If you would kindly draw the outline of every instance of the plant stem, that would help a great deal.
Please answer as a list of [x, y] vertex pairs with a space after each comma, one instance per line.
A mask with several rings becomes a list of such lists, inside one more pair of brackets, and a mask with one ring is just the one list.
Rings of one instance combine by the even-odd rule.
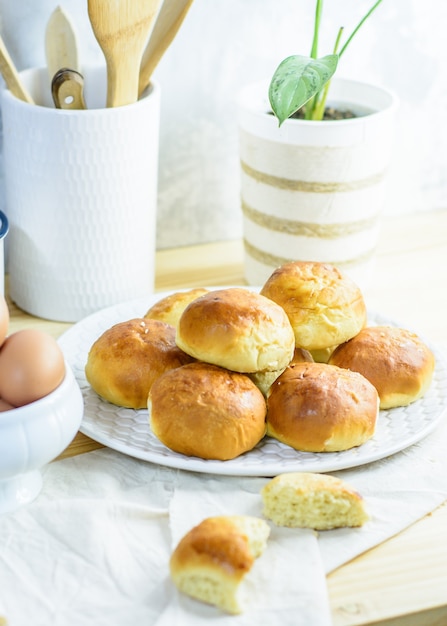
[[343, 46], [339, 53], [339, 57], [341, 57], [351, 41], [357, 32], [363, 24], [369, 17], [377, 7], [381, 4], [382, 0], [377, 0], [375, 3], [360, 21], [355, 28]]
[[329, 80], [325, 85], [319, 100], [314, 109], [312, 119], [316, 121], [320, 121], [323, 119], [326, 102], [328, 92], [330, 84]]
[[[331, 81], [328, 81], [325, 85], [318, 102], [314, 108], [313, 115], [313, 120], [321, 120], [323, 119], [328, 93], [330, 86]], [[340, 42], [344, 27], [340, 27], [337, 35], [336, 40], [334, 45], [333, 54], [337, 54], [338, 47]]]
[[[337, 35], [336, 40], [334, 45], [333, 54], [337, 54], [338, 48], [341, 38], [343, 31], [344, 31], [344, 27], [340, 27]], [[381, 1], [383, 0], [378, 0]]]
[[[323, 120], [327, 97], [330, 86], [330, 81], [328, 81], [325, 86], [318, 101], [313, 102], [312, 105], [311, 115], [306, 119]], [[356, 26], [350, 35], [338, 54], [339, 58], [340, 58], [360, 28], [378, 6], [381, 4], [382, 0], [377, 0]], [[333, 53], [336, 54], [339, 46], [343, 30], [342, 26], [338, 32]]]
[[[319, 33], [322, 12], [323, 6], [323, 0], [317, 0], [316, 4], [314, 26], [313, 36], [310, 57], [316, 59], [318, 55]], [[310, 100], [309, 100], [305, 106], [305, 119], [314, 119], [314, 111], [317, 105], [317, 96], [315, 96]]]
[[316, 5], [315, 16], [313, 37], [311, 51], [310, 56], [316, 60], [318, 53], [318, 47], [319, 31], [320, 27], [321, 17], [323, 6], [323, 0], [317, 0]]
[[304, 106], [304, 119], [309, 120], [315, 119], [314, 118], [314, 113], [317, 103], [317, 95], [314, 95]]

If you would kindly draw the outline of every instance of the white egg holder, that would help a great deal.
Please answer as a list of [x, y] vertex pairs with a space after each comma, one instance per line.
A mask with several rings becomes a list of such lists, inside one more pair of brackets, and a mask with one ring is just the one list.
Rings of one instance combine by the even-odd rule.
[[34, 500], [40, 492], [43, 486], [41, 470], [44, 466], [53, 460], [65, 449], [75, 436], [81, 424], [84, 408], [82, 394], [71, 367], [66, 363], [66, 373], [63, 381], [55, 390], [46, 396], [27, 405], [0, 413], [0, 514], [8, 513]]

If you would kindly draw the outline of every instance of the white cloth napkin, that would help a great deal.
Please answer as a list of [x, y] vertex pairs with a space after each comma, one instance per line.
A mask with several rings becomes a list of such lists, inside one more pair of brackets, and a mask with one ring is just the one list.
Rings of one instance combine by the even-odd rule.
[[308, 530], [272, 528], [267, 550], [256, 562], [244, 583], [246, 607], [241, 616], [228, 616], [211, 607], [200, 604], [178, 593], [169, 579], [168, 561], [173, 548], [184, 533], [206, 516], [225, 513], [263, 515], [259, 489], [270, 479], [212, 476], [165, 468], [131, 458], [108, 448], [50, 464], [44, 470], [44, 488], [36, 501], [25, 508], [0, 518], [0, 604], [11, 626], [20, 626], [31, 623], [35, 626], [124, 626], [138, 624], [149, 626], [182, 626], [216, 623], [220, 626], [289, 626], [329, 626], [331, 622], [325, 574], [369, 548], [380, 543], [435, 508], [447, 498], [447, 425], [445, 421], [436, 431], [418, 444], [388, 459], [363, 467], [336, 473], [364, 494], [371, 518], [361, 529], [342, 529], [317, 533]]
[[220, 626], [257, 624], [262, 625], [327, 626], [330, 622], [324, 571], [315, 535], [307, 530], [273, 529], [266, 553], [255, 564], [244, 585], [248, 600], [246, 610], [241, 616], [227, 616], [215, 609], [180, 596], [169, 579], [168, 562], [172, 549], [184, 533], [205, 517], [224, 513], [262, 515], [259, 490], [266, 480], [215, 477], [166, 469], [126, 457], [111, 450], [102, 450], [52, 464], [44, 470], [44, 491], [33, 504], [0, 519], [1, 552], [0, 557], [0, 597], [4, 598], [5, 612], [12, 624], [24, 624], [68, 626], [77, 625], [121, 626], [131, 624], [182, 626], [217, 621]]

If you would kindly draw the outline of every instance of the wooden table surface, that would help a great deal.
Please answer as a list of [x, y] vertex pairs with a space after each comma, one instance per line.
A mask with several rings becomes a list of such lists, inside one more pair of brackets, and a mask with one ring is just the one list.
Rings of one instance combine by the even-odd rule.
[[[440, 626], [447, 625], [447, 502], [441, 507], [400, 534], [353, 560], [328, 576], [328, 583], [334, 626]], [[384, 219], [373, 279], [364, 293], [368, 307], [399, 321], [402, 325], [415, 331], [447, 351], [447, 281], [445, 275], [447, 263], [447, 209]], [[156, 258], [156, 292], [196, 286], [243, 285], [243, 243], [239, 240], [159, 251]], [[26, 327], [38, 327], [56, 337], [69, 328], [69, 324], [38, 319], [23, 312], [8, 300], [11, 315], [10, 332]], [[79, 432], [59, 459], [102, 447]]]

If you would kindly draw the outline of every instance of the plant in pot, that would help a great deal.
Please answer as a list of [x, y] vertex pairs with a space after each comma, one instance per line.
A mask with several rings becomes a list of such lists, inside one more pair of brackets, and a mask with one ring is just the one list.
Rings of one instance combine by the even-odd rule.
[[318, 58], [318, 43], [322, 14], [323, 0], [316, 0], [313, 40], [310, 57], [295, 55], [283, 59], [270, 80], [248, 85], [240, 92], [238, 101], [241, 172], [241, 197], [243, 216], [246, 279], [249, 284], [262, 284], [277, 266], [292, 260], [311, 260], [332, 263], [352, 276], [361, 287], [367, 286], [371, 273], [379, 231], [379, 220], [383, 203], [384, 179], [392, 151], [394, 114], [397, 104], [395, 96], [387, 90], [367, 83], [334, 77], [341, 57], [362, 25], [383, 1], [377, 0], [360, 21], [342, 46], [343, 29], [339, 30], [332, 53]]

